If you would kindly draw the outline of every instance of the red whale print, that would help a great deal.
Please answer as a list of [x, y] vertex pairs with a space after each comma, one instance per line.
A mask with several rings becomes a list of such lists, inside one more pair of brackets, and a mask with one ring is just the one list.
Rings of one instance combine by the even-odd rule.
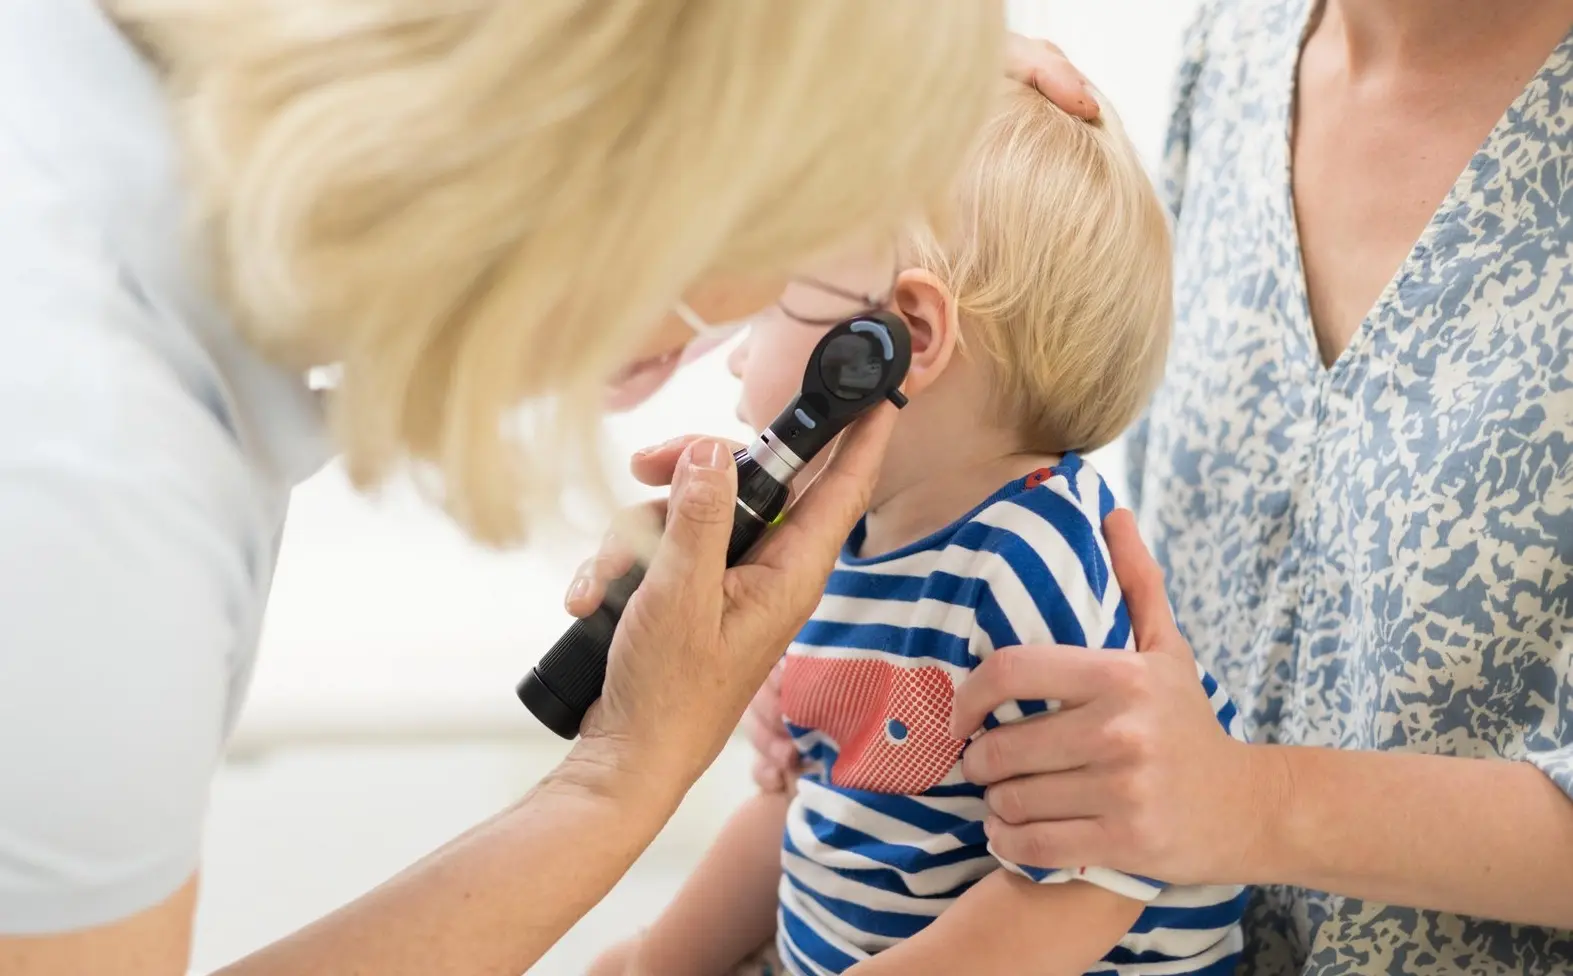
[[881, 660], [853, 660], [788, 656], [781, 690], [783, 714], [793, 725], [818, 730], [836, 742], [839, 752], [830, 775], [833, 785], [879, 793], [918, 795], [941, 783], [957, 761], [965, 742], [947, 734], [954, 693], [950, 674], [935, 666], [903, 668]]

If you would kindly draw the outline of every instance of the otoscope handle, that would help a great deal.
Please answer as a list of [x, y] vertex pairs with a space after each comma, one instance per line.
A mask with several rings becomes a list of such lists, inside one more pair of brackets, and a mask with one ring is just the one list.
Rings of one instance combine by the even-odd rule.
[[[609, 652], [621, 613], [644, 577], [644, 568], [638, 567], [609, 584], [603, 602], [594, 613], [574, 623], [521, 682], [516, 690], [520, 699], [541, 722], [564, 739], [576, 738], [585, 714], [603, 692]], [[767, 523], [741, 501], [736, 505], [725, 563], [731, 567], [743, 558], [767, 528]]]

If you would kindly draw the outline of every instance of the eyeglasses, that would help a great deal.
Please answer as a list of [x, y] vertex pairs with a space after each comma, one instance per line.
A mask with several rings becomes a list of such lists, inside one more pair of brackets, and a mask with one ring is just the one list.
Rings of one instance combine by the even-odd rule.
[[890, 302], [900, 270], [899, 260], [893, 251], [890, 257], [890, 275], [881, 291], [865, 291], [806, 275], [793, 277], [777, 302], [778, 309], [788, 317], [800, 323], [815, 326], [830, 326], [883, 308]]
[[[884, 308], [890, 302], [900, 270], [899, 259], [893, 251], [890, 257], [890, 277], [882, 292], [869, 292], [830, 282], [808, 275], [793, 276], [776, 304], [779, 310], [790, 319], [806, 325], [826, 327]], [[673, 304], [673, 311], [708, 348], [746, 328], [752, 322], [752, 317], [719, 324], [711, 324], [682, 300]]]

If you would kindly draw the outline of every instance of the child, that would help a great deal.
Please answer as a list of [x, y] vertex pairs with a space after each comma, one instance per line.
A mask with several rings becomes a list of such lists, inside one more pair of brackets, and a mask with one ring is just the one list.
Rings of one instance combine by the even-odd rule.
[[[956, 196], [951, 234], [920, 231], [904, 242], [893, 288], [890, 262], [865, 255], [790, 288], [779, 309], [756, 321], [731, 363], [743, 382], [742, 418], [758, 429], [791, 397], [826, 317], [801, 311], [866, 292], [879, 295], [910, 324], [914, 352], [906, 390], [911, 400], [896, 427], [869, 512], [850, 537], [817, 611], [787, 652], [781, 704], [805, 770], [793, 795], [761, 795], [739, 809], [678, 897], [649, 931], [603, 956], [594, 973], [687, 976], [731, 973], [775, 932], [775, 948], [753, 958], [751, 972], [799, 974], [1223, 974], [1233, 972], [1243, 895], [1237, 887], [1180, 888], [1106, 869], [1016, 865], [992, 856], [985, 835], [983, 790], [964, 781], [958, 760], [965, 745], [947, 732], [955, 684], [998, 647], [1049, 642], [1129, 650], [1130, 626], [1099, 526], [1114, 504], [1109, 488], [1077, 453], [1107, 444], [1138, 414], [1161, 372], [1170, 320], [1169, 238], [1164, 214], [1131, 148], [1108, 113], [1097, 127], [1072, 120], [1034, 94], [1012, 93], [983, 136]], [[990, 726], [1052, 711], [1053, 703], [1021, 702], [992, 715]], [[1222, 724], [1236, 726], [1233, 709], [1210, 677], [1201, 676]]]

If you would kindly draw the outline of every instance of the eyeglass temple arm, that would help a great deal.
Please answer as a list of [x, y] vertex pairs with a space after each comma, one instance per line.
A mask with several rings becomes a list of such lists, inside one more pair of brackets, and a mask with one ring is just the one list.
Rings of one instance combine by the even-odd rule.
[[794, 276], [792, 280], [821, 290], [841, 298], [876, 305], [881, 304], [879, 297], [866, 293], [854, 292], [810, 276]]

